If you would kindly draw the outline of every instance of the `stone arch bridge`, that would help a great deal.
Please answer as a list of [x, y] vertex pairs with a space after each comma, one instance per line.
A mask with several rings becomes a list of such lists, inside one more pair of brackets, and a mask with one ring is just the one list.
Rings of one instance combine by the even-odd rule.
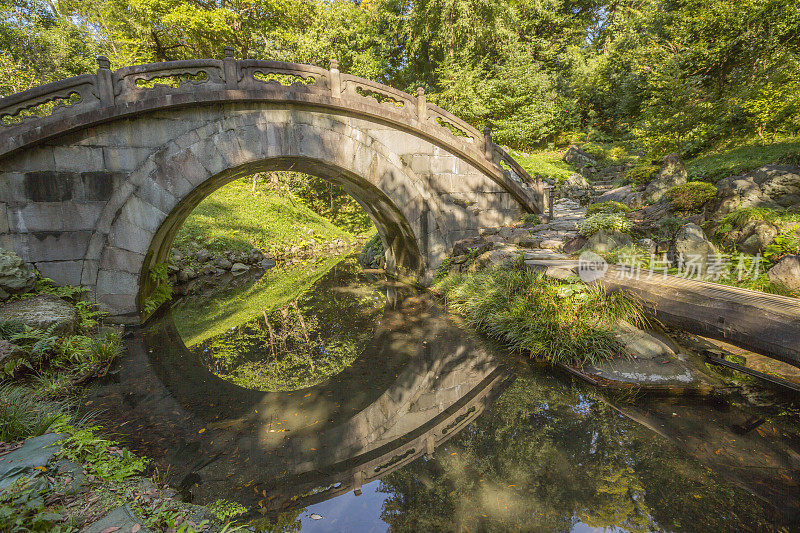
[[333, 61], [330, 69], [274, 61], [235, 60], [227, 48], [224, 60], [188, 60], [132, 66], [112, 71], [107, 58], [98, 58], [98, 71], [37, 87], [0, 100], [0, 246], [14, 251], [58, 283], [89, 286], [96, 300], [117, 317], [138, 317], [140, 304], [149, 291], [148, 274], [153, 265], [166, 261], [175, 235], [188, 214], [207, 195], [229, 181], [258, 171], [295, 170], [325, 178], [342, 186], [370, 214], [384, 242], [388, 267], [417, 279], [427, 280], [455, 241], [475, 234], [479, 228], [509, 223], [527, 212], [542, 213], [547, 207], [546, 185], [532, 178], [492, 139], [489, 131], [482, 133], [448, 112], [427, 102], [421, 89], [413, 96], [378, 83], [341, 73]]

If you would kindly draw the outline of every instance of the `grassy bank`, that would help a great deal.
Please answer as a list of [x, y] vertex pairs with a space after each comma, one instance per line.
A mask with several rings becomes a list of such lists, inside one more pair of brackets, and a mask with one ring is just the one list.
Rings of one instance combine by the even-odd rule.
[[13, 319], [0, 323], [0, 456], [13, 457], [27, 439], [44, 436], [48, 444], [56, 440], [45, 434], [60, 434], [61, 440], [40, 449], [48, 464], [24, 470], [20, 475], [13, 471], [5, 473], [0, 480], [0, 532], [77, 532], [119, 506], [127, 505], [150, 531], [220, 531], [229, 520], [245, 510], [231, 502], [219, 501], [208, 508], [196, 506], [175, 499], [175, 491], [163, 484], [155, 470], [149, 475], [148, 461], [102, 435], [107, 431], [93, 425], [91, 415], [79, 415], [85, 386], [94, 379], [106, 375], [123, 348], [118, 330], [101, 327], [102, 314], [94, 305], [80, 300], [83, 289], [72, 287], [55, 287], [47, 280], [39, 280], [33, 291], [18, 298], [23, 300], [43, 293], [57, 296], [74, 307], [79, 320], [70, 329], [59, 323], [44, 330], [33, 328]]
[[230, 290], [236, 295], [232, 298], [220, 297], [220, 295], [197, 306], [192, 298], [176, 306], [173, 311], [180, 335], [187, 347], [191, 347], [228, 330], [282, 306], [294, 300], [309, 288], [340, 261], [342, 257], [331, 257], [314, 264], [303, 264], [292, 267], [274, 269], [265, 273], [263, 277], [244, 290], [236, 288]]
[[615, 337], [613, 326], [621, 319], [637, 325], [644, 324], [644, 317], [629, 298], [619, 293], [608, 294], [599, 287], [585, 285], [578, 279], [560, 282], [520, 268], [501, 267], [474, 273], [450, 275], [439, 281], [435, 287], [443, 295], [447, 308], [463, 317], [468, 325], [501, 342], [512, 350], [526, 354], [532, 358], [575, 365], [597, 362], [624, 353], [622, 346]]
[[204, 199], [187, 219], [176, 237], [175, 246], [183, 253], [201, 246], [213, 252], [236, 251], [246, 252], [255, 247], [267, 252], [283, 247], [328, 241], [334, 239], [355, 240], [356, 236], [338, 227], [309, 208], [304, 203], [289, 192], [273, 190], [261, 187], [253, 194], [249, 179], [239, 179], [221, 188]]

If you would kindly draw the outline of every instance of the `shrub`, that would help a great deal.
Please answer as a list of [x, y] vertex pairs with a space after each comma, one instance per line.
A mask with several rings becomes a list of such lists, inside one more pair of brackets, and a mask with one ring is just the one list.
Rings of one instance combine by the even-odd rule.
[[533, 213], [527, 213], [522, 217], [522, 221], [525, 226], [533, 226], [541, 224], [541, 220], [539, 216]]
[[671, 200], [673, 209], [686, 212], [695, 212], [701, 210], [705, 204], [716, 196], [717, 190], [715, 186], [709, 183], [695, 181], [674, 187], [667, 191], [666, 197]]
[[585, 237], [589, 237], [601, 230], [613, 231], [626, 233], [630, 231], [632, 223], [622, 213], [614, 213], [600, 212], [592, 215], [582, 221], [579, 225], [579, 233]]
[[639, 164], [629, 169], [626, 173], [626, 180], [630, 183], [637, 185], [644, 185], [650, 182], [654, 176], [658, 171], [660, 167], [650, 164]]
[[587, 209], [587, 216], [589, 216], [598, 213], [627, 213], [631, 212], [631, 208], [620, 202], [612, 201], [590, 204]]
[[628, 157], [628, 153], [625, 147], [619, 146], [615, 146], [609, 150], [607, 154], [607, 157], [612, 160], [617, 161], [624, 159]]
[[622, 347], [614, 335], [613, 325], [622, 318], [640, 326], [644, 323], [644, 318], [630, 299], [621, 293], [608, 294], [598, 286], [586, 286], [578, 280], [556, 281], [526, 270], [502, 268], [493, 268], [482, 272], [449, 276], [435, 286], [443, 293], [447, 307], [464, 317], [467, 324], [504, 343], [513, 350], [519, 350], [535, 358], [543, 358], [555, 363], [579, 365], [594, 362], [623, 353]]

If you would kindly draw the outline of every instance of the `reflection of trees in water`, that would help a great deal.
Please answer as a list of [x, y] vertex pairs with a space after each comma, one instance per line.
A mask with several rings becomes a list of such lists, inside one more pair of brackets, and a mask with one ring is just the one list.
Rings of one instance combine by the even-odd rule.
[[307, 292], [291, 302], [276, 309], [264, 309], [262, 317], [233, 328], [192, 348], [193, 352], [210, 371], [228, 381], [249, 389], [268, 391], [295, 390], [313, 386], [339, 373], [355, 361], [373, 334], [376, 323], [385, 305], [386, 299], [381, 292], [357, 279], [354, 262], [346, 261], [324, 277]]
[[634, 532], [664, 529], [693, 531], [747, 529], [770, 530], [773, 518], [754, 497], [719, 480], [708, 469], [688, 458], [669, 443], [614, 411], [607, 405], [551, 379], [520, 377], [487, 412], [429, 460], [420, 460], [382, 479], [382, 491], [389, 494], [382, 516], [394, 531], [493, 531], [528, 530], [568, 531], [578, 521], [594, 527], [618, 526]]

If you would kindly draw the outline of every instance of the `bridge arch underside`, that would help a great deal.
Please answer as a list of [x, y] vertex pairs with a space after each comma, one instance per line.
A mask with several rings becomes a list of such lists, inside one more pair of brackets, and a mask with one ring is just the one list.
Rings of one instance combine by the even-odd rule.
[[372, 119], [286, 105], [252, 103], [202, 106], [164, 110], [88, 128], [7, 158], [0, 167], [0, 226], [0, 246], [14, 250], [57, 283], [89, 286], [98, 301], [114, 315], [138, 316], [142, 290], [149, 268], [167, 258], [174, 236], [192, 209], [217, 188], [238, 177], [269, 170], [292, 170], [319, 176], [342, 186], [372, 217], [384, 241], [389, 266], [423, 281], [428, 280], [455, 241], [476, 234], [479, 228], [503, 225], [519, 218], [524, 209], [510, 192], [465, 160], [422, 137]]

